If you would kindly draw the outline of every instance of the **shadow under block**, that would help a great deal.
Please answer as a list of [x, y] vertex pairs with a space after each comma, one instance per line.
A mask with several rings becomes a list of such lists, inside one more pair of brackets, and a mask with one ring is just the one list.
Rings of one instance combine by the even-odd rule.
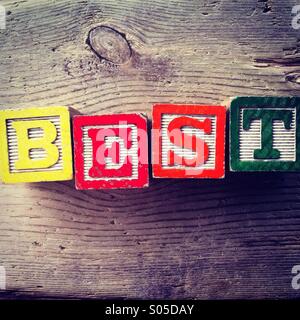
[[52, 181], [71, 180], [73, 176], [72, 161], [72, 145], [71, 140], [70, 117], [69, 111], [67, 107], [46, 107], [42, 108], [14, 109], [0, 110], [0, 170], [1, 180], [5, 183], [31, 182]]
[[116, 114], [114, 115], [75, 116], [73, 123], [75, 174], [75, 182], [76, 188], [80, 190], [89, 189], [135, 188], [147, 187], [149, 182], [148, 171], [148, 146], [147, 119], [139, 114]]
[[224, 163], [225, 153], [225, 136], [226, 114], [226, 108], [221, 106], [179, 105], [164, 104], [153, 106], [152, 153], [153, 176], [156, 178], [223, 178], [225, 174], [225, 167]]
[[231, 102], [230, 113], [230, 171], [300, 171], [300, 130], [300, 98], [286, 97], [237, 97]]

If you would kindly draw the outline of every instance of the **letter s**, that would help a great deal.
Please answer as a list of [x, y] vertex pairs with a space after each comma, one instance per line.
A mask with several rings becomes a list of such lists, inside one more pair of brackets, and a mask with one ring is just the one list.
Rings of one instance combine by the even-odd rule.
[[150, 308], [150, 310], [149, 314], [152, 315], [156, 313], [155, 310], [155, 305], [150, 305], [149, 310]]
[[292, 279], [292, 283], [291, 284], [293, 289], [295, 290], [299, 290], [300, 288], [300, 265], [295, 265], [292, 269], [292, 274], [295, 275]]
[[170, 122], [168, 126], [168, 135], [170, 140], [173, 144], [182, 148], [186, 148], [190, 149], [194, 152], [196, 152], [196, 156], [192, 159], [187, 159], [181, 156], [176, 155], [173, 150], [170, 150], [168, 156], [168, 165], [173, 166], [177, 164], [194, 167], [204, 164], [208, 160], [209, 154], [209, 148], [207, 144], [201, 139], [193, 135], [188, 135], [182, 132], [182, 127], [191, 127], [203, 130], [205, 134], [211, 134], [212, 128], [212, 124], [210, 119], [208, 118], [203, 121], [184, 116], [175, 119]]

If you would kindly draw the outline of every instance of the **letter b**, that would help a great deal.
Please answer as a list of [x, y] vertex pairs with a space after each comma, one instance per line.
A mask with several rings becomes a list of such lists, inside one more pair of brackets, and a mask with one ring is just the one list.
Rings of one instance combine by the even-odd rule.
[[[52, 166], [58, 161], [59, 155], [58, 147], [54, 144], [53, 144], [57, 136], [57, 132], [55, 126], [51, 121], [47, 120], [34, 120], [30, 121], [16, 121], [12, 123], [13, 128], [15, 129], [18, 143], [17, 145], [18, 151], [18, 159], [15, 163], [15, 167], [17, 170], [28, 169], [41, 169], [48, 168]], [[44, 150], [47, 154], [46, 156], [39, 158], [33, 160], [30, 156], [30, 151], [36, 149], [40, 149]], [[29, 135], [30, 130], [35, 128], [43, 130], [43, 136], [38, 138], [31, 138]]]

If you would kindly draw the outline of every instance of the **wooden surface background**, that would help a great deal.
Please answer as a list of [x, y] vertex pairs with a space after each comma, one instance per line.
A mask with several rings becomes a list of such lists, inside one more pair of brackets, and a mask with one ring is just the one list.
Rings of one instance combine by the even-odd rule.
[[[2, 298], [28, 297], [109, 298], [297, 298], [300, 294], [291, 287], [291, 268], [300, 262], [300, 175], [295, 173], [275, 173], [240, 174], [227, 172], [225, 180], [151, 180], [151, 187], [143, 190], [101, 191], [75, 191], [74, 182], [42, 183], [0, 186], [0, 265], [5, 266], [7, 274], [7, 290], [0, 293]], [[151, 120], [151, 106], [156, 102], [218, 104], [234, 95], [299, 95], [300, 81], [300, 32], [291, 27], [291, 8], [300, 1], [262, 0], [152, 0], [114, 0], [60, 1], [24, 0], [20, 1], [0, 1], [7, 9], [7, 30], [0, 30], [0, 108], [63, 105], [71, 106], [86, 114], [129, 112], [146, 112]], [[88, 37], [90, 30], [98, 26], [109, 26], [115, 36], [107, 35], [92, 50]]]

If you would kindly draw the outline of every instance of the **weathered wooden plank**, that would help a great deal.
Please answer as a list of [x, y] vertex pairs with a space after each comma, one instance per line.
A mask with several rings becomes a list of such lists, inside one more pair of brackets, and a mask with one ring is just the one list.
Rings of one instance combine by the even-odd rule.
[[[297, 174], [284, 173], [264, 174], [246, 174], [229, 173], [223, 181], [151, 181], [151, 187], [145, 190], [99, 191], [76, 191], [73, 182], [43, 183], [0, 187], [0, 265], [5, 265], [7, 272], [7, 289], [1, 297], [29, 296], [74, 297], [205, 298], [261, 298], [296, 297], [300, 295], [291, 288], [291, 268], [299, 262], [300, 209], [299, 202], [300, 181]], [[291, 11], [294, 1], [263, 1], [249, 0], [241, 2], [225, 0], [189, 1], [185, 0], [123, 1], [50, 1], [33, 0], [29, 1], [2, 1], [8, 12], [6, 30], [0, 30], [1, 60], [0, 108], [60, 105], [71, 106], [87, 114], [134, 112], [144, 112], [151, 116], [151, 106], [156, 103], [219, 104], [230, 96], [258, 95], [297, 95], [299, 91], [299, 32], [291, 28]], [[90, 31], [97, 26], [107, 26], [125, 39], [130, 49], [113, 42], [110, 49], [103, 50], [103, 42], [95, 55], [87, 41]], [[114, 51], [125, 49], [126, 56]]]

